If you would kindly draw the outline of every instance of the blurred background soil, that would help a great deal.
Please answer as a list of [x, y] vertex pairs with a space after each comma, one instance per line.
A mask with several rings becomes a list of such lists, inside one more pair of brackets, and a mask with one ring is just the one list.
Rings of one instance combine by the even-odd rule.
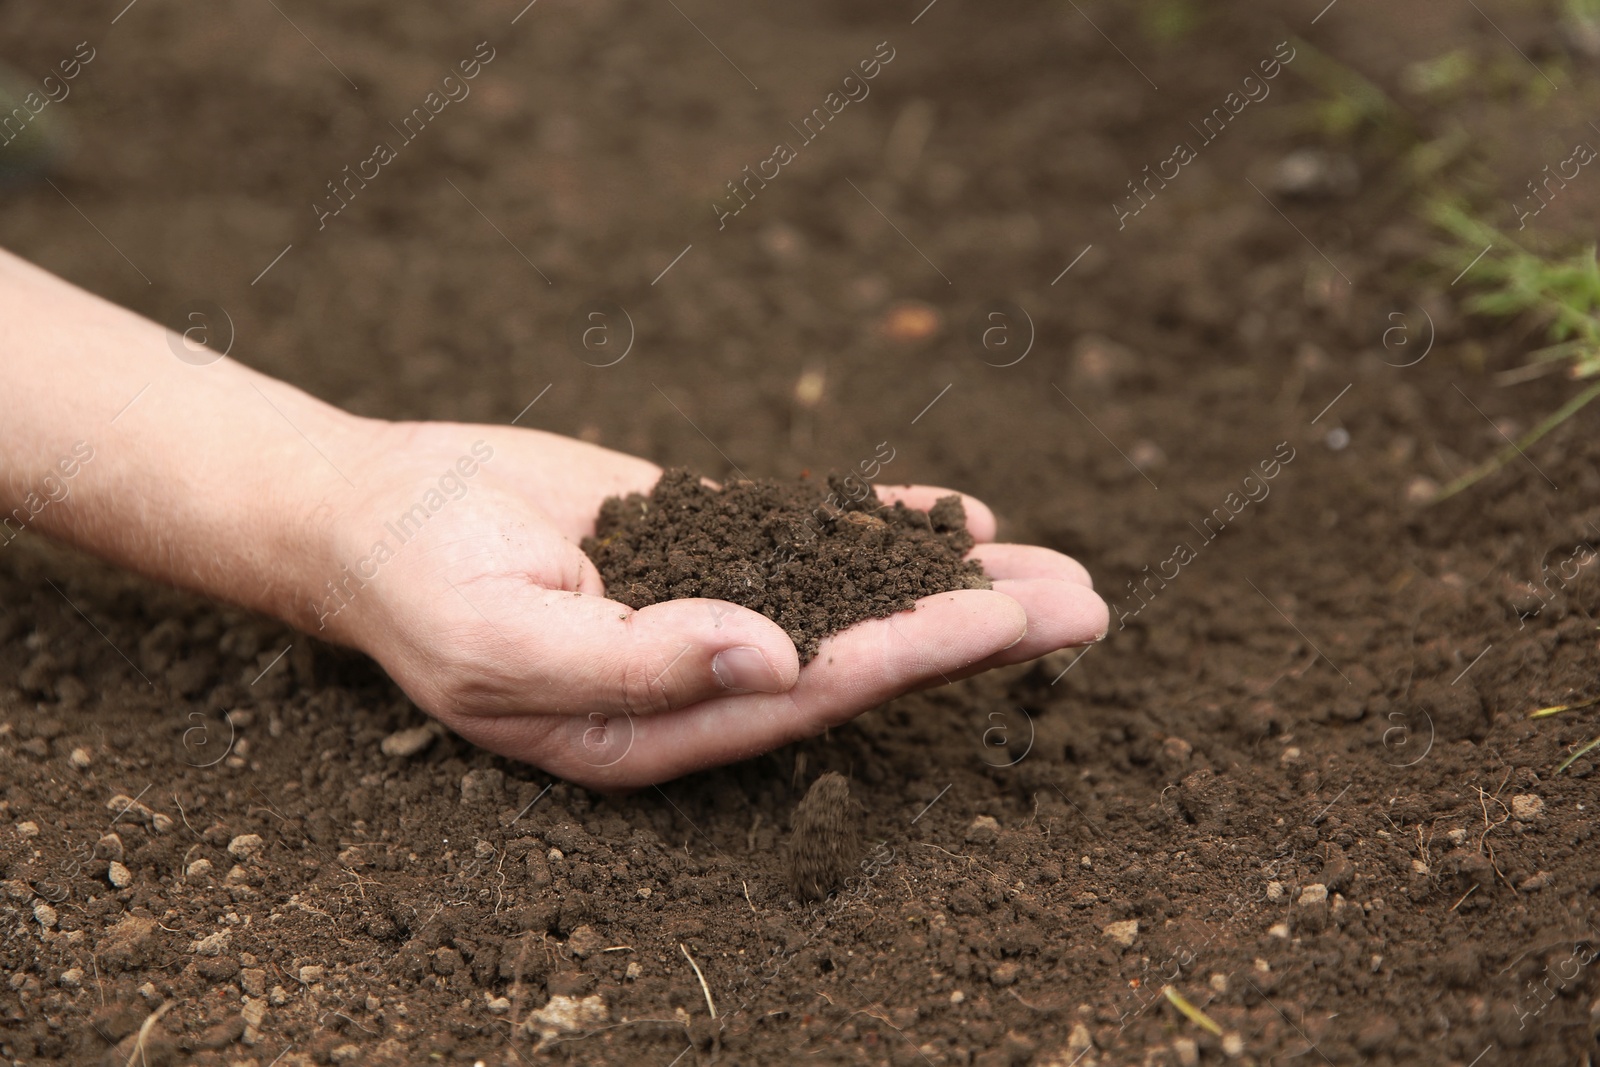
[[[372, 665], [263, 620], [138, 581], [24, 535], [0, 552], [0, 1058], [11, 1063], [251, 1064], [480, 1062], [1029, 1064], [1575, 1064], [1597, 1052], [1595, 756], [1555, 768], [1599, 731], [1593, 706], [1532, 722], [1531, 710], [1596, 698], [1597, 413], [1584, 411], [1476, 487], [1435, 507], [1422, 501], [1574, 395], [1565, 375], [1510, 376], [1545, 339], [1537, 321], [1464, 314], [1471, 255], [1419, 218], [1418, 200], [1448, 192], [1509, 233], [1536, 180], [1597, 132], [1594, 35], [1550, 3], [1304, 3], [800, 4], [228, 2], [67, 5], [6, 0], [1, 55], [23, 93], [76, 54], [79, 70], [21, 147], [50, 168], [5, 185], [0, 244], [95, 292], [181, 330], [201, 303], [234, 357], [353, 410], [386, 417], [521, 422], [723, 477], [847, 470], [892, 445], [882, 480], [956, 486], [991, 503], [1006, 539], [1049, 544], [1088, 564], [1117, 619], [1105, 644], [894, 701], [846, 727], [747, 763], [616, 798], [588, 794], [439, 734]], [[829, 769], [849, 777], [869, 851], [857, 878], [829, 901], [801, 906], [788, 888], [781, 849], [797, 799]], [[1600, 178], [1586, 173], [1562, 185], [1517, 239], [1556, 252], [1589, 242], [1600, 210]], [[470, 93], [397, 130], [460, 63], [477, 57]], [[783, 143], [796, 151], [775, 177], [730, 191]], [[330, 196], [385, 141], [395, 158]], [[1168, 985], [1203, 1011], [1215, 1034], [1162, 994]], [[596, 320], [612, 348], [581, 343]]]

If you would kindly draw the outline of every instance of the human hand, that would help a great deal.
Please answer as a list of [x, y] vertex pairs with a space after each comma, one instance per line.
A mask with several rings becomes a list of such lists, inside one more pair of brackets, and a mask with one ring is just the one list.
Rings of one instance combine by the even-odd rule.
[[[752, 756], [837, 725], [902, 693], [1099, 639], [1108, 629], [1108, 612], [1081, 565], [1063, 555], [1034, 546], [992, 544], [995, 520], [983, 503], [964, 497], [970, 530], [979, 544], [972, 553], [994, 580], [994, 589], [953, 591], [921, 599], [915, 611], [860, 623], [823, 641], [818, 655], [802, 670], [792, 642], [777, 624], [756, 612], [722, 601], [686, 598], [635, 610], [605, 597], [603, 582], [576, 542], [589, 533], [605, 497], [652, 488], [660, 468], [630, 456], [540, 431], [448, 423], [369, 424], [374, 440], [350, 478], [358, 488], [328, 495], [317, 512], [325, 553], [305, 584], [318, 589], [316, 609], [300, 625], [370, 653], [424, 710], [479, 745], [595, 789], [627, 789]], [[925, 509], [949, 491], [918, 486], [879, 488], [881, 498]]]
[[[607, 496], [651, 489], [661, 472], [651, 463], [554, 435], [515, 428], [433, 423], [398, 424], [358, 418], [226, 357], [199, 364], [172, 359], [175, 337], [159, 325], [107, 303], [0, 251], [0, 312], [17, 334], [0, 355], [9, 388], [0, 392], [0, 506], [15, 509], [79, 434], [96, 445], [93, 464], [73, 478], [70, 500], [29, 512], [29, 527], [147, 575], [266, 613], [371, 654], [422, 707], [472, 741], [592, 788], [626, 789], [751, 756], [835, 726], [901, 693], [1095, 640], [1108, 629], [1108, 612], [1078, 563], [1042, 548], [992, 544], [994, 517], [982, 503], [964, 498], [975, 550], [995, 586], [924, 597], [915, 611], [865, 622], [828, 638], [803, 671], [787, 634], [761, 614], [718, 600], [681, 600], [634, 610], [606, 598], [596, 570], [578, 547]], [[926, 509], [947, 491], [924, 487], [879, 488], [879, 496]]]

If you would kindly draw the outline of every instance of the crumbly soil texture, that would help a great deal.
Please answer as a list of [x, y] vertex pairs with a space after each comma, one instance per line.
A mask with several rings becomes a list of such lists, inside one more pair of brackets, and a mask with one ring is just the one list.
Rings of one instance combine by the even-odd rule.
[[[1526, 246], [1564, 248], [1600, 223], [1600, 177], [1567, 163], [1600, 107], [1589, 37], [1567, 25], [1569, 5], [1280, 2], [1009, 4], [506, 2], [86, 6], [18, 0], [3, 5], [5, 61], [30, 80], [95, 54], [35, 117], [73, 133], [51, 181], [7, 186], [0, 244], [179, 331], [202, 300], [240, 358], [361, 414], [532, 425], [729, 480], [882, 465], [877, 481], [955, 486], [992, 506], [1004, 541], [1040, 544], [1083, 560], [1114, 610], [1105, 642], [906, 696], [774, 753], [620, 797], [592, 794], [438, 732], [371, 663], [266, 620], [146, 583], [22, 534], [0, 547], [0, 1064], [153, 1065], [465, 1064], [1330, 1065], [1573, 1066], [1600, 1056], [1598, 749], [1561, 766], [1599, 733], [1600, 406], [1583, 411], [1466, 493], [1433, 507], [1421, 501], [1559, 408], [1583, 384], [1522, 371], [1543, 327], [1467, 313], [1471, 258], [1418, 219], [1417, 199], [1450, 191]], [[108, 455], [140, 406], [60, 434]], [[797, 810], [827, 773], [846, 779], [852, 806]], [[1177, 1010], [1169, 985], [1219, 1032]]]
[[955, 589], [989, 587], [980, 565], [962, 557], [973, 545], [959, 496], [946, 496], [926, 513], [899, 503], [884, 506], [873, 487], [856, 476], [830, 476], [825, 489], [812, 481], [740, 480], [718, 490], [685, 468], [667, 469], [650, 493], [608, 499], [602, 506], [594, 534], [581, 545], [597, 566], [610, 597], [636, 609], [668, 600], [699, 597], [728, 601], [767, 615], [790, 635], [804, 664], [816, 655], [820, 640], [857, 622], [914, 609], [917, 598]]

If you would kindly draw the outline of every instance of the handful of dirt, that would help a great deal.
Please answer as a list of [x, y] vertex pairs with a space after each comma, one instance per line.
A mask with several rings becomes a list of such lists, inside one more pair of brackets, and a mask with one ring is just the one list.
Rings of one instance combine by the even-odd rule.
[[962, 558], [973, 545], [959, 496], [944, 497], [928, 512], [883, 503], [868, 483], [830, 476], [828, 493], [808, 481], [742, 480], [719, 490], [704, 486], [699, 477], [684, 469], [668, 469], [650, 494], [607, 499], [600, 510], [595, 536], [584, 539], [581, 546], [595, 564], [611, 598], [636, 609], [671, 599], [702, 597], [728, 601], [759, 612], [778, 623], [793, 640], [803, 664], [815, 656], [820, 640], [857, 622], [913, 609], [918, 598], [952, 590], [990, 587], [980, 565]]

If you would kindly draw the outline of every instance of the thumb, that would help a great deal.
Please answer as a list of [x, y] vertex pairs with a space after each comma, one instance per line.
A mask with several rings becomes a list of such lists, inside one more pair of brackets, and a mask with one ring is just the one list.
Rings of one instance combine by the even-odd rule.
[[601, 597], [554, 590], [539, 590], [539, 602], [516, 613], [527, 638], [519, 641], [523, 669], [508, 663], [510, 673], [524, 675], [512, 688], [517, 694], [501, 711], [515, 713], [537, 711], [582, 715], [591, 713], [649, 715], [740, 692], [784, 693], [795, 685], [799, 675], [798, 653], [785, 631], [762, 614], [727, 602], [700, 598], [669, 601], [637, 610]]

